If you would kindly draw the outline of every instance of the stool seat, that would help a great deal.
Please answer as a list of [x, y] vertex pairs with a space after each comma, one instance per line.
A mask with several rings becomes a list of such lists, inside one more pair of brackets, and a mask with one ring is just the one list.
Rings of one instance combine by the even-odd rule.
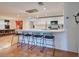
[[30, 34], [24, 34], [24, 36], [33, 36]]
[[43, 35], [32, 35], [35, 37], [43, 37]]
[[43, 38], [52, 39], [55, 37], [53, 36], [47, 36], [47, 35]]
[[25, 35], [22, 33], [14, 33], [17, 35]]

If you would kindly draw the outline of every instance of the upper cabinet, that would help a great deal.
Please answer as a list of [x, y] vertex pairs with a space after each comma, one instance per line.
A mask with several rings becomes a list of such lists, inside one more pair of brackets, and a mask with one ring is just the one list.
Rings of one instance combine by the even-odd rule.
[[30, 29], [34, 28], [32, 29], [36, 29], [49, 30], [59, 30], [63, 31], [64, 29], [64, 17], [63, 16], [61, 17], [57, 17], [45, 18], [36, 19], [32, 21], [31, 20], [33, 27]]
[[5, 29], [5, 23], [3, 19], [0, 19], [0, 30]]
[[9, 29], [15, 29], [15, 21], [13, 20], [1, 19], [0, 20], [0, 30]]
[[46, 29], [46, 21], [41, 20], [43, 19], [39, 19], [35, 21], [34, 22], [34, 28], [37, 29]]

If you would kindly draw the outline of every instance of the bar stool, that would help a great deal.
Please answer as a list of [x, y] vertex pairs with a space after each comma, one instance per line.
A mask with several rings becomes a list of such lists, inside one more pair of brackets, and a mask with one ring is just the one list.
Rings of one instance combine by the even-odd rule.
[[0, 32], [2, 37], [3, 35], [4, 37], [4, 30], [2, 30]]
[[25, 31], [24, 36], [28, 38], [27, 39], [28, 49], [29, 49], [33, 50], [31, 49], [32, 47], [33, 46], [29, 47], [31, 44], [29, 43], [35, 43], [33, 39], [31, 40], [33, 41], [30, 41], [32, 37], [32, 32], [26, 32]]
[[1, 29], [0, 32], [0, 36], [4, 35], [3, 34]]
[[[44, 44], [43, 33], [37, 32], [33, 32], [33, 37], [36, 41], [36, 44], [35, 45], [38, 46], [37, 44], [40, 44], [40, 47], [43, 47]], [[38, 37], [40, 40], [40, 42], [38, 42]], [[41, 51], [40, 50], [40, 52], [41, 52]]]
[[[55, 53], [55, 35], [54, 37], [52, 33], [44, 33], [44, 41], [46, 46], [52, 46], [53, 48], [53, 57]], [[53, 41], [50, 41], [54, 43], [51, 44], [47, 44], [46, 41], [50, 39], [51, 40]]]
[[[17, 32], [14, 34], [18, 36], [17, 47], [21, 46], [21, 47], [25, 44], [24, 33], [22, 32]], [[20, 38], [22, 35], [22, 39], [20, 41]], [[19, 44], [19, 45], [18, 46], [18, 44]]]

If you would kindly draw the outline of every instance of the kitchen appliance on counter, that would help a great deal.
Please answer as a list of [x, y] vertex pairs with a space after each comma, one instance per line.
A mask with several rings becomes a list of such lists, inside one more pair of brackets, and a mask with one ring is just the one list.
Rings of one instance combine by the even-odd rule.
[[48, 29], [53, 30], [58, 30], [58, 21], [50, 21], [50, 23], [48, 27]]

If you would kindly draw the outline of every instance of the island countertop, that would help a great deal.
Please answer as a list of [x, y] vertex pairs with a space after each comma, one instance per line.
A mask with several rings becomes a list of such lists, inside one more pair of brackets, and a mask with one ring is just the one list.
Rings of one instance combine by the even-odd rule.
[[21, 32], [26, 31], [30, 31], [41, 32], [64, 32], [64, 29], [53, 30], [49, 30], [41, 29], [25, 29], [21, 30], [14, 30], [18, 32], [20, 31]]

